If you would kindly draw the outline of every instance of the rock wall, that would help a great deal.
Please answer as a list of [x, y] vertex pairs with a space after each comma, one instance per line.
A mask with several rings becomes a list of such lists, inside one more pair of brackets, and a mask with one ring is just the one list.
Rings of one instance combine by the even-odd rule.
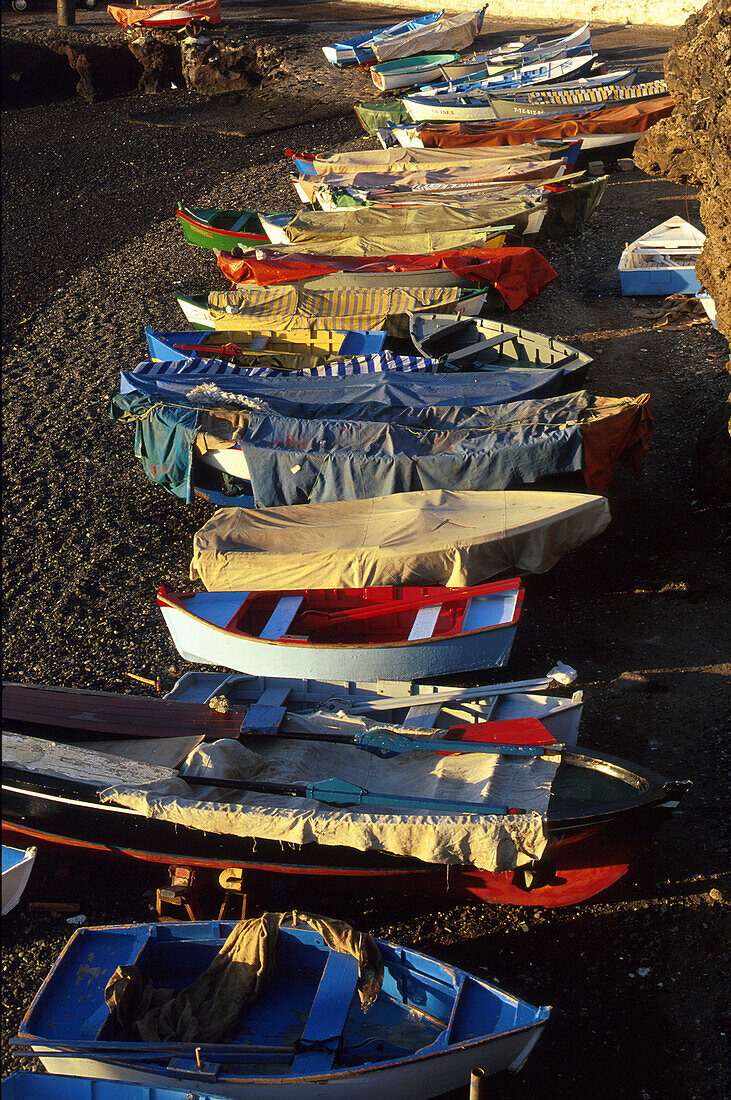
[[664, 176], [676, 182], [691, 184], [700, 188], [700, 213], [706, 234], [706, 243], [696, 268], [698, 277], [716, 303], [718, 328], [731, 342], [731, 0], [708, 0], [704, 8], [688, 19], [665, 58], [665, 76], [677, 106], [673, 115], [652, 127], [638, 142], [634, 154], [635, 163], [649, 174]]

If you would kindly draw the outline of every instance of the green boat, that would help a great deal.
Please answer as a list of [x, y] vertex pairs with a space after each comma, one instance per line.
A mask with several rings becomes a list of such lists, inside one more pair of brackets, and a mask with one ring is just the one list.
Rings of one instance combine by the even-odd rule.
[[186, 240], [191, 244], [212, 250], [217, 249], [229, 251], [238, 246], [245, 250], [269, 244], [269, 240], [261, 224], [258, 212], [245, 210], [233, 211], [214, 209], [190, 209], [179, 202], [176, 214], [182, 227]]

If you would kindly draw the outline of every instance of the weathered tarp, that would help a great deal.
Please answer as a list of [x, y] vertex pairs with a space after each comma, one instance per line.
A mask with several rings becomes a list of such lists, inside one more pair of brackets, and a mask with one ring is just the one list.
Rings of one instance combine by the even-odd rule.
[[370, 44], [377, 61], [382, 62], [402, 58], [412, 57], [420, 54], [462, 50], [473, 42], [480, 30], [484, 9], [473, 12], [463, 12], [449, 15], [445, 14], [435, 22], [428, 25], [417, 26], [410, 34], [395, 37], [375, 35]]
[[571, 139], [590, 134], [628, 134], [642, 133], [659, 120], [670, 115], [674, 108], [673, 98], [666, 96], [642, 102], [626, 104], [570, 117], [566, 115], [531, 117], [483, 123], [427, 123], [421, 126], [419, 135], [425, 147], [447, 148], [520, 146], [527, 141], [551, 139]]
[[235, 368], [222, 375], [217, 364], [208, 372], [204, 361], [189, 360], [185, 371], [181, 372], [177, 363], [170, 363], [167, 373], [160, 369], [166, 364], [141, 364], [135, 372], [123, 372], [124, 392], [135, 390], [157, 401], [180, 401], [207, 406], [237, 404], [237, 397], [257, 400], [265, 410], [296, 417], [327, 418], [342, 415], [347, 418], [410, 423], [415, 409], [424, 410], [425, 423], [442, 424], [454, 406], [467, 409], [556, 394], [575, 388], [585, 372], [583, 363], [552, 369], [526, 367], [478, 372], [473, 374], [387, 371], [343, 377], [313, 377], [289, 376], [285, 382], [280, 378], [252, 377], [237, 373]]
[[401, 236], [432, 231], [436, 221], [441, 231], [473, 231], [481, 228], [515, 223], [524, 226], [528, 214], [542, 206], [539, 202], [508, 198], [499, 199], [487, 199], [473, 203], [449, 202], [440, 206], [438, 213], [427, 207], [379, 208], [361, 207], [332, 211], [300, 211], [280, 229], [290, 243], [299, 245], [305, 250], [309, 241], [319, 242], [332, 238]]
[[448, 310], [464, 293], [459, 287], [387, 288], [349, 288], [319, 291], [283, 285], [272, 287], [255, 287], [225, 291], [213, 291], [207, 296], [215, 329], [235, 331], [239, 328], [254, 331], [259, 328], [308, 329], [316, 320], [318, 328], [340, 330], [366, 330], [386, 328], [392, 336], [403, 336], [408, 334], [408, 311], [435, 308]]
[[182, 10], [190, 13], [190, 18], [205, 19], [212, 24], [220, 23], [220, 0], [187, 0], [179, 4], [175, 4], [148, 6], [108, 5], [106, 10], [122, 28], [128, 27], [166, 12]]
[[550, 568], [560, 557], [602, 531], [610, 521], [609, 507], [604, 497], [552, 492], [458, 492], [435, 490], [352, 501], [262, 509], [222, 508], [194, 535], [191, 580], [200, 579], [209, 591], [245, 591], [271, 588], [273, 576], [280, 590], [381, 585], [433, 585], [464, 586], [482, 583], [502, 571], [541, 573]]
[[313, 158], [312, 166], [315, 174], [366, 172], [400, 172], [416, 170], [474, 166], [494, 168], [499, 165], [506, 166], [517, 161], [552, 160], [555, 156], [555, 149], [527, 143], [519, 148], [486, 148], [466, 149], [458, 154], [434, 148], [406, 148], [398, 146], [392, 148], [346, 152]]
[[543, 477], [583, 470], [590, 491], [605, 492], [619, 458], [637, 472], [644, 462], [653, 423], [646, 406], [647, 394], [638, 399], [593, 398], [584, 392], [568, 396], [467, 409], [444, 410], [441, 428], [421, 427], [431, 416], [429, 410], [417, 409], [397, 424], [335, 419], [311, 420], [251, 413], [239, 441], [258, 506], [359, 499], [425, 489], [501, 489], [538, 482]]
[[647, 406], [649, 394], [634, 398], [599, 398], [582, 391], [568, 396], [476, 407], [392, 409], [391, 418], [399, 423], [341, 419], [311, 419], [220, 407], [204, 410], [181, 401], [169, 405], [138, 393], [118, 395], [111, 400], [111, 418], [138, 422], [139, 454], [150, 477], [175, 494], [189, 501], [193, 477], [193, 434], [199, 451], [239, 447], [257, 505], [264, 506], [360, 499], [425, 489], [477, 490], [502, 489], [535, 482], [556, 474], [582, 470], [590, 492], [605, 492], [619, 460], [637, 475], [642, 470], [654, 424]]
[[356, 115], [369, 136], [374, 137], [379, 127], [387, 121], [395, 123], [408, 122], [410, 117], [403, 103], [399, 98], [385, 103], [372, 102], [355, 105], [354, 108]]
[[[420, 255], [455, 249], [470, 248], [503, 247], [506, 235], [491, 227], [483, 227], [475, 229], [443, 231], [436, 229], [404, 235], [398, 238], [397, 244], [403, 254]], [[308, 242], [304, 250], [301, 244], [274, 245], [268, 244], [267, 248], [251, 250], [256, 253], [275, 253], [279, 255], [300, 254], [304, 251], [310, 254], [361, 258], [393, 254], [394, 237], [390, 235], [355, 235], [339, 239], [331, 238]]]
[[438, 190], [463, 189], [479, 184], [495, 183], [506, 184], [531, 180], [552, 179], [565, 169], [565, 161], [561, 159], [550, 160], [543, 159], [491, 164], [418, 169], [399, 171], [375, 171], [333, 172], [316, 176], [301, 176], [298, 181], [313, 199], [321, 188], [348, 188], [369, 193], [380, 190], [400, 190], [405, 193]]
[[423, 256], [393, 255], [380, 258], [367, 257], [360, 261], [353, 258], [275, 256], [259, 259], [250, 253], [239, 258], [223, 252], [218, 255], [219, 268], [237, 287], [253, 285], [262, 286], [277, 284], [339, 272], [390, 272], [447, 269], [465, 281], [494, 286], [511, 309], [515, 309], [537, 294], [556, 278], [557, 273], [541, 254], [531, 248], [511, 248], [450, 250]]
[[[554, 753], [528, 759], [473, 753], [436, 754], [418, 750], [385, 760], [350, 745], [270, 737], [258, 739], [255, 751], [229, 738], [199, 747], [186, 760], [186, 774], [232, 778], [253, 777], [263, 781], [309, 783], [340, 775], [370, 791], [520, 807], [528, 812], [508, 815], [403, 813], [389, 809], [387, 801], [382, 810], [332, 809], [315, 800], [279, 795], [261, 795], [201, 786], [193, 797], [189, 783], [177, 778], [162, 780], [141, 788], [120, 783], [99, 793], [101, 801], [125, 806], [140, 814], [208, 832], [279, 840], [299, 844], [338, 845], [361, 851], [379, 851], [415, 858], [427, 863], [470, 864], [489, 870], [508, 870], [539, 858], [547, 845], [542, 816], [546, 811], [560, 755]], [[308, 722], [314, 730], [352, 730], [356, 722], [344, 715], [317, 715]], [[295, 716], [298, 723], [306, 731], [309, 716]]]
[[145, 395], [131, 393], [111, 398], [110, 419], [135, 423], [135, 456], [140, 459], [149, 479], [190, 504], [194, 498], [193, 473], [193, 449], [202, 421], [202, 411], [188, 404], [174, 405], [150, 401]]

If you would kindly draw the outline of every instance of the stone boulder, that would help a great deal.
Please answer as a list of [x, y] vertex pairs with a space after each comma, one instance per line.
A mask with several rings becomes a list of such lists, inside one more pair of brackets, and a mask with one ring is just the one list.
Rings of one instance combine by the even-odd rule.
[[665, 58], [665, 76], [676, 105], [673, 115], [652, 127], [637, 143], [634, 159], [637, 165], [650, 174], [664, 176], [678, 183], [686, 183], [699, 187], [700, 213], [706, 234], [706, 243], [696, 268], [699, 278], [716, 303], [718, 329], [731, 340], [731, 0], [709, 0], [704, 7], [688, 19]]
[[256, 48], [250, 42], [237, 38], [217, 36], [213, 37], [206, 33], [197, 37], [189, 36], [183, 39], [181, 46], [182, 72], [185, 83], [190, 91], [207, 96], [242, 92], [261, 83], [261, 75], [258, 68]]
[[140, 92], [150, 94], [168, 90], [174, 87], [182, 87], [183, 81], [180, 46], [174, 34], [157, 32], [152, 34], [142, 27], [138, 30], [136, 26], [128, 29], [128, 48], [142, 69], [137, 86]]

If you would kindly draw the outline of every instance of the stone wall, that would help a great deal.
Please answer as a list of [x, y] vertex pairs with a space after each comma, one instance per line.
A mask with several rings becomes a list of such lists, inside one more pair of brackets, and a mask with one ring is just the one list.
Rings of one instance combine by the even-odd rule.
[[[703, 0], [564, 0], [559, 4], [552, 0], [489, 0], [488, 17], [539, 20], [583, 21], [626, 24], [630, 23], [673, 27], [680, 26], [689, 15], [697, 11], [702, 6]], [[413, 9], [421, 14], [428, 10], [435, 10], [437, 4], [431, 8], [421, 0], [368, 0], [369, 9], [379, 5], [384, 8]], [[448, 0], [444, 4], [446, 11], [478, 10], [481, 5], [479, 0]], [[353, 19], [357, 19], [358, 0], [352, 0]]]
[[731, 0], [708, 0], [704, 8], [688, 19], [665, 58], [665, 76], [677, 106], [673, 115], [652, 127], [638, 142], [634, 157], [636, 164], [650, 174], [699, 187], [700, 213], [706, 234], [706, 243], [696, 269], [700, 280], [716, 303], [718, 328], [731, 341]]

